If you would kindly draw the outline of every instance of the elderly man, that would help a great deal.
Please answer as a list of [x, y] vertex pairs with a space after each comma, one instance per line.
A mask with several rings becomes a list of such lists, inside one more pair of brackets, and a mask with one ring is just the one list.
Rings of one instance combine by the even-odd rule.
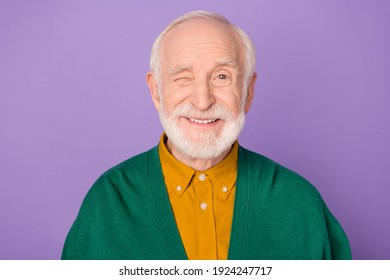
[[351, 255], [348, 240], [341, 227], [330, 212], [314, 187], [303, 178], [267, 158], [238, 146], [237, 138], [244, 124], [245, 114], [250, 110], [256, 80], [254, 48], [247, 34], [220, 15], [203, 11], [196, 11], [184, 15], [174, 21], [162, 32], [153, 45], [150, 64], [151, 70], [146, 77], [153, 101], [158, 111], [165, 132], [161, 137], [159, 145], [114, 167], [101, 176], [88, 193], [66, 240], [62, 255], [62, 259], [350, 259]]

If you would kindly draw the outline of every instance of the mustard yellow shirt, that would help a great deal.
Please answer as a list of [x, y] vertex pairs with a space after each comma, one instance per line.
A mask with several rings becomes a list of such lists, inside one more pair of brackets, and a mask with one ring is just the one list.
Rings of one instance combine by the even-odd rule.
[[164, 133], [160, 139], [159, 152], [160, 160], [169, 198], [175, 219], [188, 259], [192, 260], [201, 259], [227, 259], [229, 246], [233, 212], [237, 169], [238, 151], [238, 142], [236, 141], [228, 155], [219, 163], [215, 166], [205, 171], [197, 171], [187, 166], [179, 161], [171, 155], [166, 146], [166, 137]]

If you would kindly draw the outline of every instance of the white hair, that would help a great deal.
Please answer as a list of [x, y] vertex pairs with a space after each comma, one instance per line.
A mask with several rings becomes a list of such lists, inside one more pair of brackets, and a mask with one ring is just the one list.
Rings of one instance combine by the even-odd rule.
[[216, 13], [207, 11], [200, 10], [198, 11], [193, 11], [185, 14], [171, 22], [159, 35], [154, 42], [151, 53], [150, 60], [150, 69], [152, 73], [153, 73], [158, 84], [160, 83], [160, 56], [161, 44], [162, 40], [167, 33], [179, 24], [190, 21], [203, 19], [212, 21], [224, 24], [231, 28], [239, 37], [243, 46], [245, 53], [245, 58], [244, 65], [245, 63], [244, 78], [244, 91], [246, 96], [246, 90], [247, 86], [255, 71], [256, 58], [254, 45], [249, 37], [242, 29], [228, 21], [225, 17]]

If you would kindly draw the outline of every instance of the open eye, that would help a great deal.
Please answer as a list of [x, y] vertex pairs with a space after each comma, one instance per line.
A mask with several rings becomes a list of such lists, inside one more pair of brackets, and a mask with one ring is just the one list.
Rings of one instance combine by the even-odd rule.
[[230, 73], [225, 72], [227, 71], [221, 71], [223, 72], [218, 71], [215, 75], [212, 80], [213, 85], [218, 87], [222, 87], [230, 85], [232, 83], [232, 79]]

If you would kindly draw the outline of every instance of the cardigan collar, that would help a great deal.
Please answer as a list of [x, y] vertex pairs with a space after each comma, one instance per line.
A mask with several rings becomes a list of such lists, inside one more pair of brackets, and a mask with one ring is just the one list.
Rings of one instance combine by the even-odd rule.
[[[164, 180], [158, 152], [158, 145], [147, 153], [146, 171], [147, 173], [147, 182], [149, 190], [160, 226], [161, 236], [167, 252], [167, 259], [177, 260], [184, 259], [188, 259], [178, 230], [170, 204]], [[236, 187], [236, 193], [229, 250], [228, 255], [228, 259], [243, 259], [243, 254], [245, 247], [249, 201], [250, 197], [250, 180], [246, 152], [241, 146], [239, 146], [238, 159], [238, 167]]]

